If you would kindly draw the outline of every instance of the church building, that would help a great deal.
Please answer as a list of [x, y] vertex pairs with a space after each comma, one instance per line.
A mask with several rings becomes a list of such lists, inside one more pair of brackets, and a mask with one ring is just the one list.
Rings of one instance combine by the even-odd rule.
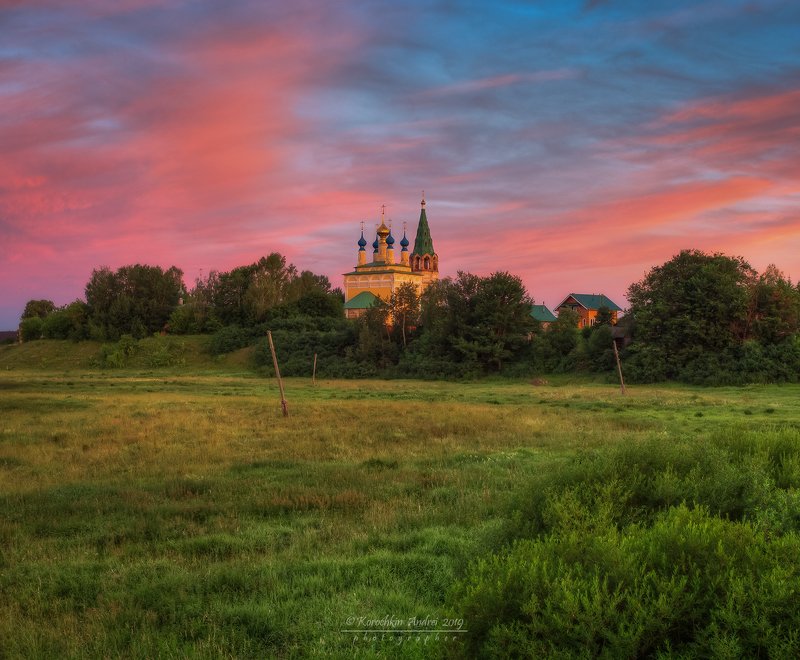
[[438, 280], [438, 255], [435, 253], [426, 214], [425, 201], [423, 197], [413, 250], [409, 253], [408, 248], [410, 244], [404, 229], [403, 236], [399, 243], [401, 248], [398, 262], [395, 253], [395, 241], [390, 228], [386, 225], [383, 209], [381, 216], [381, 222], [376, 232], [376, 237], [372, 245], [372, 260], [368, 262], [363, 228], [358, 243], [357, 264], [353, 271], [344, 274], [345, 314], [347, 318], [357, 318], [380, 299], [388, 302], [393, 292], [404, 283], [412, 283], [420, 293], [432, 282]]

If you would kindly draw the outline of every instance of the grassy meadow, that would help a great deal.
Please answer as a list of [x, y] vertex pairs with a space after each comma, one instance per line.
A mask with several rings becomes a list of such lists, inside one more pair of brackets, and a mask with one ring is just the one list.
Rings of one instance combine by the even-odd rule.
[[[793, 386], [702, 389], [677, 386], [638, 386], [621, 396], [616, 386], [572, 379], [462, 383], [403, 381], [317, 381], [291, 379], [285, 384], [291, 417], [281, 417], [276, 383], [243, 368], [241, 358], [163, 369], [98, 370], [87, 367], [91, 351], [61, 359], [37, 341], [38, 360], [20, 358], [20, 347], [0, 347], [0, 657], [425, 657], [461, 654], [478, 608], [464, 578], [477, 559], [498, 552], [498, 539], [508, 534], [511, 512], [532, 484], [580, 460], [633, 446], [715, 446], [777, 440], [781, 447], [796, 447], [800, 425], [800, 388]], [[784, 463], [785, 492], [792, 492], [795, 476]], [[797, 574], [788, 573], [783, 581], [796, 586]], [[427, 633], [381, 633], [411, 628]]]

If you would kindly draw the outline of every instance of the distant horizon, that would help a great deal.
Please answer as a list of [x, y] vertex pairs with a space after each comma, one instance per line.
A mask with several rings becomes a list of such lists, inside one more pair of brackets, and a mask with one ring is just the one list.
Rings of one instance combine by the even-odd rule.
[[744, 257], [759, 272], [772, 262], [796, 283], [800, 277], [800, 153], [800, 81], [800, 4], [782, 0], [713, 0], [642, 3], [606, 0], [437, 4], [423, 1], [338, 3], [239, 0], [223, 5], [206, 0], [89, 0], [70, 7], [57, 0], [0, 7], [5, 37], [0, 52], [0, 142], [4, 145], [0, 180], [0, 328], [14, 330], [27, 300], [46, 298], [60, 306], [82, 297], [93, 269], [138, 263], [183, 269], [187, 286], [211, 270], [226, 271], [277, 251], [299, 268], [326, 275], [336, 288], [355, 263], [361, 221], [369, 235], [384, 203], [396, 233], [417, 228], [422, 190], [442, 276], [507, 271], [520, 277], [536, 303], [552, 308], [569, 293], [602, 293], [625, 309], [627, 287], [685, 248]]

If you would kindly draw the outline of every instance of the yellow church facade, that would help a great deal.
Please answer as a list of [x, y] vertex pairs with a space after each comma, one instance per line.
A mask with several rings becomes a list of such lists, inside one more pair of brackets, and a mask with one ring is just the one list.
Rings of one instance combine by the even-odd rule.
[[366, 240], [362, 231], [361, 236], [358, 242], [357, 264], [352, 272], [344, 274], [345, 312], [346, 318], [357, 318], [379, 300], [388, 302], [395, 291], [404, 284], [409, 283], [415, 286], [420, 293], [432, 282], [438, 280], [438, 256], [434, 250], [423, 197], [413, 250], [409, 253], [409, 241], [404, 232], [403, 237], [399, 242], [401, 250], [399, 256], [395, 254], [395, 239], [386, 223], [382, 211], [381, 222], [376, 232], [376, 237], [372, 245], [373, 251], [371, 261], [367, 261]]

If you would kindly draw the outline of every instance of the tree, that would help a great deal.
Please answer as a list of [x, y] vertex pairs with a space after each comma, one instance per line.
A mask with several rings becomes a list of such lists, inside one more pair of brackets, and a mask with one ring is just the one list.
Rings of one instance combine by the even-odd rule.
[[90, 322], [99, 338], [115, 340], [125, 333], [140, 338], [163, 329], [185, 292], [182, 280], [182, 271], [173, 266], [165, 271], [159, 267], [138, 264], [123, 267], [114, 272], [106, 267], [95, 270], [86, 286], [86, 295]]
[[120, 293], [120, 289], [115, 273], [105, 266], [94, 270], [85, 288], [85, 294], [89, 310], [90, 334], [96, 339], [104, 340], [108, 339], [117, 340], [121, 333], [114, 328], [111, 318], [111, 308]]
[[449, 355], [452, 360], [467, 364], [472, 363], [482, 371], [497, 371], [520, 349], [527, 344], [529, 334], [533, 331], [535, 323], [529, 313], [532, 302], [519, 278], [504, 272], [495, 273], [483, 278], [469, 273], [459, 272], [455, 280], [447, 279], [431, 285], [423, 295], [421, 317], [423, 332], [426, 336], [424, 344], [430, 356], [438, 359]]
[[315, 318], [342, 318], [344, 314], [343, 311], [343, 300], [341, 296], [335, 293], [328, 293], [324, 292], [320, 289], [311, 289], [300, 298], [296, 303], [298, 312], [303, 315]]
[[578, 323], [580, 316], [577, 311], [569, 309], [562, 309], [559, 313], [557, 319], [549, 327], [545, 337], [558, 356], [563, 357], [567, 356], [578, 345], [579, 335]]
[[744, 339], [753, 337], [763, 344], [776, 344], [800, 332], [800, 293], [775, 265], [769, 265], [753, 284], [750, 293], [748, 321]]
[[82, 300], [78, 299], [62, 308], [63, 312], [69, 320], [69, 330], [67, 338], [76, 341], [87, 339], [89, 335], [88, 321], [89, 317], [89, 312], [88, 305]]
[[393, 334], [399, 334], [402, 341], [403, 349], [407, 346], [409, 336], [412, 330], [416, 328], [419, 322], [420, 308], [420, 296], [417, 288], [414, 284], [406, 282], [400, 285], [393, 293], [389, 305]]
[[389, 330], [389, 321], [390, 309], [386, 303], [380, 301], [364, 312], [358, 320], [358, 342], [355, 353], [358, 360], [378, 369], [382, 369], [396, 363], [399, 356], [399, 351], [397, 345], [391, 341]]
[[20, 341], [23, 342], [37, 340], [42, 338], [42, 330], [44, 322], [42, 318], [38, 316], [32, 316], [21, 320], [19, 327], [19, 333]]
[[500, 370], [504, 362], [527, 343], [529, 334], [533, 331], [535, 323], [529, 313], [534, 301], [528, 296], [521, 279], [506, 272], [497, 272], [481, 280], [475, 297], [474, 318], [476, 332], [474, 339], [480, 346], [480, 360], [487, 369]]
[[596, 328], [600, 326], [608, 326], [612, 325], [613, 317], [612, 313], [609, 307], [605, 306], [600, 306], [597, 311], [593, 328]]
[[629, 286], [627, 297], [631, 304], [630, 313], [634, 318], [636, 343], [657, 349], [666, 361], [664, 372], [669, 377], [674, 377], [699, 354], [705, 352], [721, 353], [740, 342], [746, 333], [749, 294], [756, 277], [755, 271], [741, 257], [729, 257], [719, 253], [710, 255], [698, 250], [684, 250], [661, 266], [655, 267], [640, 281]]
[[[286, 298], [290, 301], [298, 300], [303, 297], [311, 293], [324, 293], [326, 294], [331, 292], [331, 285], [329, 279], [323, 275], [317, 275], [310, 271], [304, 270], [297, 276], [289, 280], [286, 287]], [[289, 267], [294, 269], [294, 265]]]
[[580, 332], [578, 328], [578, 323], [580, 316], [575, 310], [563, 309], [559, 313], [557, 319], [549, 325], [547, 331], [534, 335], [531, 340], [531, 352], [533, 364], [537, 370], [546, 373], [564, 371], [570, 369], [574, 366], [570, 358], [575, 352], [580, 340]]
[[594, 371], [607, 371], [613, 369], [615, 365], [615, 359], [613, 349], [613, 342], [611, 326], [608, 324], [595, 325], [590, 337], [586, 342], [586, 356], [589, 368]]
[[53, 312], [56, 308], [54, 304], [51, 300], [39, 299], [41, 300], [29, 300], [26, 304], [20, 319], [23, 319], [37, 317], [43, 319]]
[[64, 310], [56, 310], [46, 317], [43, 321], [41, 332], [43, 339], [68, 339], [71, 328], [71, 323], [69, 317]]
[[[271, 254], [250, 265], [238, 267], [229, 272], [219, 273], [212, 272], [205, 283], [198, 282], [194, 290], [211, 304], [211, 314], [225, 324], [237, 324], [248, 328], [264, 322], [270, 317], [271, 310], [294, 303], [308, 296], [313, 296], [304, 304], [313, 308], [322, 300], [317, 294], [333, 294], [328, 278], [308, 271], [298, 272], [293, 264], [287, 264], [285, 257], [276, 252]], [[335, 297], [323, 304], [329, 311], [336, 306]], [[281, 313], [297, 314], [299, 310], [284, 308]]]
[[[290, 263], [287, 267], [285, 257], [277, 253], [272, 253], [266, 258], [262, 258], [255, 264], [240, 270], [250, 276], [244, 283], [244, 289], [242, 301], [243, 311], [242, 321], [248, 324], [258, 323], [265, 320], [267, 311], [274, 307], [290, 301], [290, 288], [297, 276], [296, 268]], [[291, 299], [298, 300], [301, 287], [297, 286], [298, 295]]]

